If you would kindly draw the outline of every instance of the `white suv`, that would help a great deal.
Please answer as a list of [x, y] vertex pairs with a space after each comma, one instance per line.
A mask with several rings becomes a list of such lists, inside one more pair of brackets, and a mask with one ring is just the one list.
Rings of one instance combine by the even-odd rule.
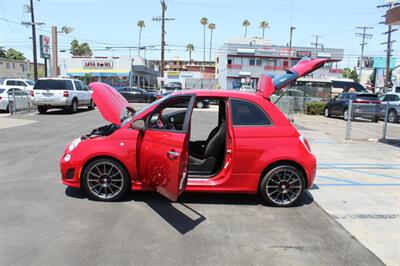
[[68, 110], [72, 113], [76, 113], [79, 106], [87, 106], [90, 110], [94, 109], [94, 104], [91, 98], [91, 90], [82, 81], [73, 79], [61, 78], [43, 78], [36, 82], [32, 92], [31, 91], [32, 102], [38, 109], [39, 113], [46, 113], [49, 108], [60, 108]]
[[33, 88], [35, 83], [31, 80], [27, 79], [3, 79], [5, 80], [0, 80], [0, 85], [3, 85], [3, 87], [16, 88], [23, 90], [24, 90], [29, 93]]

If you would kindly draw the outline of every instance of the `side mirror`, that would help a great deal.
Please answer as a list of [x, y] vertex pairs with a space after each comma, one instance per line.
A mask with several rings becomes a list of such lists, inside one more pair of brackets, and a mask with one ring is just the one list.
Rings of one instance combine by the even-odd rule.
[[146, 130], [145, 129], [145, 121], [141, 119], [137, 120], [136, 120], [132, 122], [131, 127], [131, 128], [136, 129], [142, 131]]

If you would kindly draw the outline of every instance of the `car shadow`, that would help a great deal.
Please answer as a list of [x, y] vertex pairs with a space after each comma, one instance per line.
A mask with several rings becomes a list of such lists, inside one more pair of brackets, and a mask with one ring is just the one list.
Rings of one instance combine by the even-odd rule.
[[[36, 115], [72, 115], [75, 113], [71, 113], [67, 110], [57, 109], [48, 109], [46, 113], [42, 114], [41, 114], [38, 112], [37, 111]], [[78, 107], [78, 111], [74, 114], [89, 112], [87, 111], [92, 111], [86, 108], [80, 109]]]
[[[173, 203], [156, 192], [133, 191], [121, 199], [120, 202], [144, 202], [156, 213], [182, 235], [192, 230], [207, 219], [205, 216], [198, 212], [192, 207], [191, 207], [186, 204], [205, 204], [228, 205], [243, 205], [264, 206], [267, 208], [274, 208], [276, 207], [266, 206], [257, 195], [233, 194], [198, 193], [185, 193], [181, 195], [176, 203]], [[87, 196], [79, 189], [67, 187], [64, 193], [69, 197], [80, 199], [87, 199]], [[312, 195], [307, 191], [306, 191], [302, 201], [289, 208], [296, 208], [311, 204], [314, 200]]]

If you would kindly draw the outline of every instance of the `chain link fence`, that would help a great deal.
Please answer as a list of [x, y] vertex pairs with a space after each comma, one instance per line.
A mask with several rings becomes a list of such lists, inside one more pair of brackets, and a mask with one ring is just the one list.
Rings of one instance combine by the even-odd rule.
[[349, 100], [348, 109], [344, 110], [343, 115], [344, 120], [347, 121], [345, 137], [346, 140], [356, 140], [383, 141], [400, 142], [400, 126], [397, 115], [397, 111], [400, 107], [391, 104], [365, 103], [359, 103]]
[[33, 110], [30, 95], [26, 92], [24, 91], [11, 89], [8, 93], [8, 101], [7, 106], [8, 104], [8, 110], [11, 115], [13, 115], [17, 113], [29, 112]]

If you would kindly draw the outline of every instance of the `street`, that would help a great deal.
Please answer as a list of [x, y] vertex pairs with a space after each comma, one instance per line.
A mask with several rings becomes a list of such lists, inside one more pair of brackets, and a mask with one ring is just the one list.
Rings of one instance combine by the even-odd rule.
[[[58, 264], [125, 265], [129, 264], [146, 265], [216, 264], [279, 265], [382, 265], [382, 261], [370, 251], [315, 202], [310, 192], [301, 206], [290, 208], [274, 208], [262, 205], [256, 196], [242, 195], [184, 194], [177, 203], [172, 203], [156, 193], [132, 192], [121, 202], [109, 203], [90, 201], [78, 190], [65, 187], [61, 182], [58, 162], [65, 145], [75, 137], [88, 133], [94, 128], [106, 124], [97, 111], [82, 110], [73, 115], [51, 110], [48, 115], [30, 114], [19, 115], [18, 119], [38, 121], [30, 124], [0, 129], [1, 139], [0, 153], [3, 157], [0, 162], [1, 224], [0, 238], [2, 243], [1, 265], [44, 264], [51, 265]], [[205, 118], [211, 114], [212, 110], [199, 110]]]

